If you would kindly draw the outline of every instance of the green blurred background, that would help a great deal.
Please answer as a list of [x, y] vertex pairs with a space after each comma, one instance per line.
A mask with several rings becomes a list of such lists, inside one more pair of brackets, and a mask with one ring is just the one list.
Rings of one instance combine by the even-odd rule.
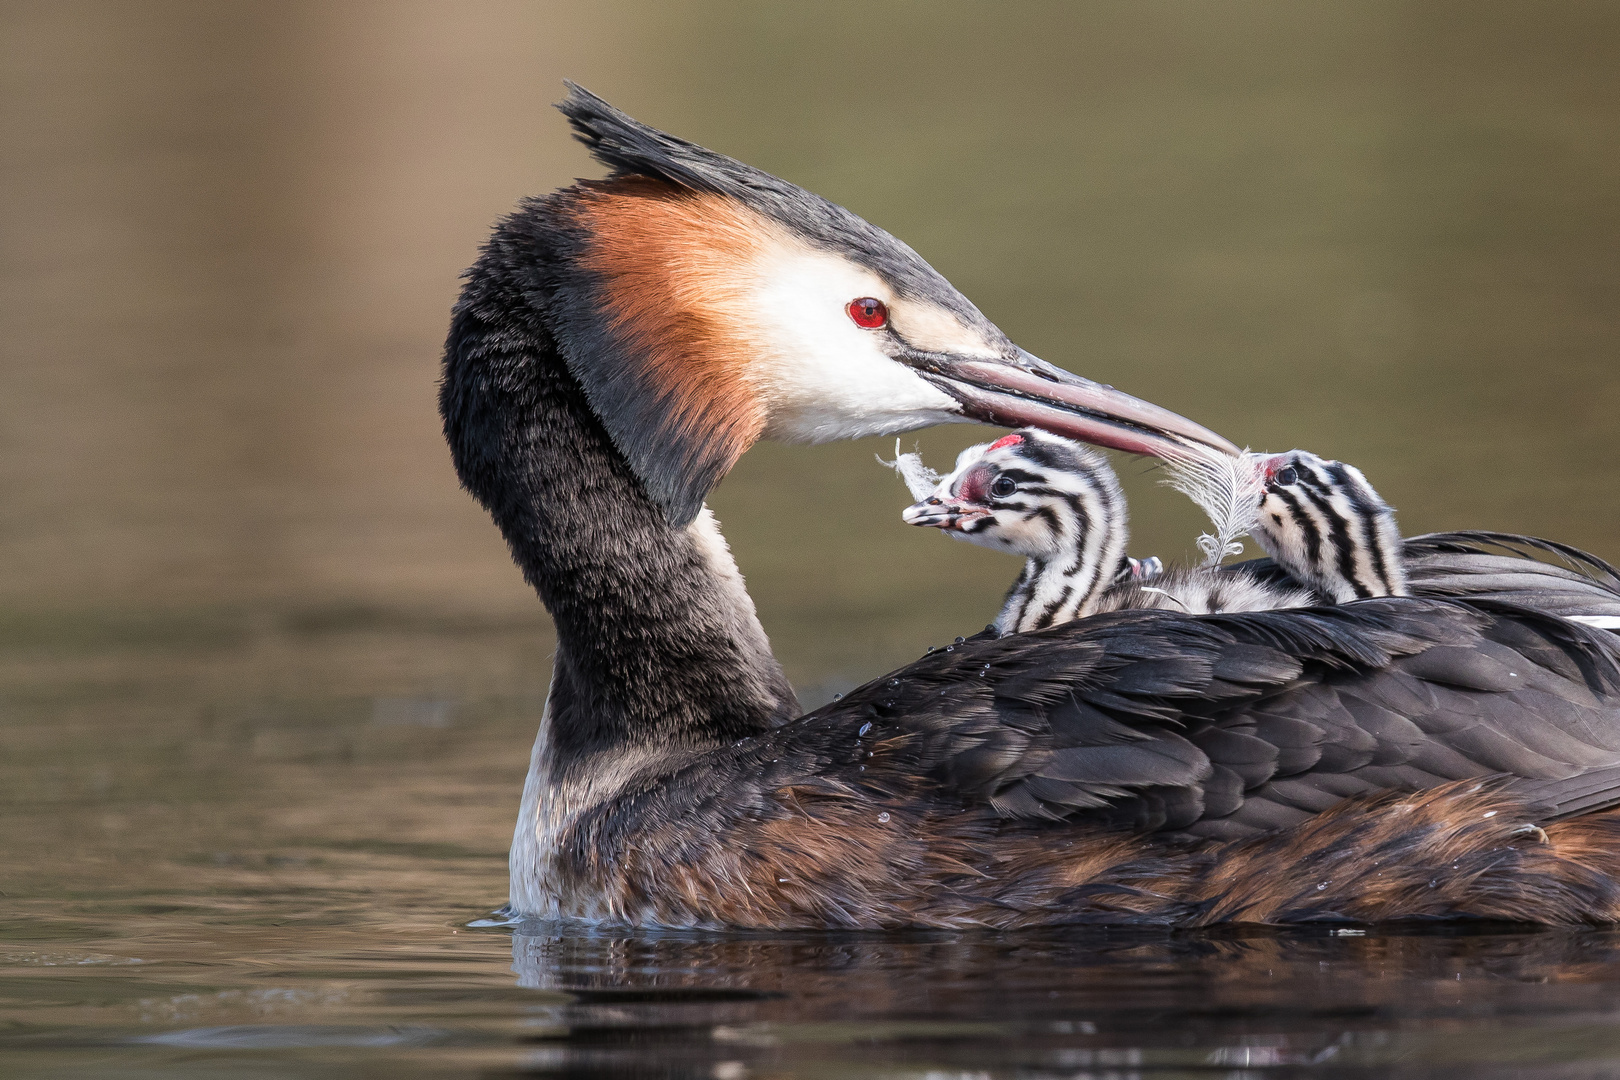
[[[472, 903], [499, 899], [499, 864], [548, 673], [549, 625], [484, 514], [456, 486], [434, 412], [438, 355], [459, 278], [493, 221], [523, 197], [598, 173], [549, 106], [570, 76], [643, 120], [804, 184], [913, 244], [1020, 344], [1058, 364], [1168, 406], [1257, 448], [1303, 447], [1356, 462], [1399, 509], [1407, 532], [1469, 526], [1532, 531], [1620, 558], [1620, 5], [1606, 2], [1242, 2], [725, 4], [660, 3], [5, 3], [0, 6], [0, 200], [0, 798], [12, 895], [49, 895], [120, 872], [237, 891], [260, 853], [298, 844], [456, 843], [485, 858]], [[899, 523], [904, 488], [873, 461], [894, 442], [753, 449], [712, 498], [787, 670], [812, 702], [988, 621], [1016, 563]], [[1189, 554], [1198, 516], [1139, 462], [1124, 461], [1139, 553]], [[982, 430], [924, 432], [914, 440], [939, 464]]]

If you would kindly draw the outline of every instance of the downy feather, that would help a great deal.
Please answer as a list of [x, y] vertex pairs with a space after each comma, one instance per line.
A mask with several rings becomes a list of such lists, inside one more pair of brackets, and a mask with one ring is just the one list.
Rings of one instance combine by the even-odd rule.
[[1205, 532], [1195, 542], [1205, 556], [1204, 567], [1215, 567], [1228, 555], [1240, 554], [1245, 550], [1240, 538], [1253, 529], [1264, 484], [1263, 470], [1259, 466], [1259, 456], [1247, 451], [1235, 457], [1199, 447], [1188, 447], [1183, 455], [1166, 461], [1166, 477], [1162, 482], [1188, 497], [1203, 510], [1213, 526], [1213, 533]]
[[887, 461], [878, 456], [879, 463], [896, 471], [904, 482], [913, 498], [920, 501], [933, 494], [939, 482], [939, 475], [923, 463], [919, 453], [900, 453], [900, 440], [896, 440], [896, 460]]

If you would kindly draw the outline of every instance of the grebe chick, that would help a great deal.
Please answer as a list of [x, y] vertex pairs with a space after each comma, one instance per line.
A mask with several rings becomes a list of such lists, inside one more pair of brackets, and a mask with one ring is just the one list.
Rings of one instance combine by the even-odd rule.
[[994, 624], [1000, 635], [1038, 630], [1102, 612], [1129, 609], [1170, 609], [1193, 614], [1270, 610], [1307, 606], [1318, 601], [1313, 591], [1291, 584], [1271, 583], [1250, 572], [1163, 568], [1158, 559], [1135, 561], [1124, 555], [1128, 539], [1128, 508], [1115, 474], [1103, 456], [1067, 439], [1027, 427], [993, 442], [964, 449], [951, 473], [939, 479], [934, 490], [904, 511], [903, 519], [985, 547], [1025, 557], [1026, 562]]
[[1280, 455], [1247, 455], [1254, 459], [1264, 486], [1249, 531], [1272, 558], [1296, 580], [1314, 590], [1328, 604], [1382, 596], [1408, 596], [1402, 542], [1393, 511], [1355, 467], [1295, 449]]
[[[1436, 590], [1431, 579], [1415, 590], [1408, 578], [1408, 562], [1413, 543], [1402, 539], [1393, 511], [1355, 467], [1298, 450], [1276, 455], [1254, 455], [1263, 487], [1255, 518], [1246, 527], [1278, 566], [1295, 580], [1313, 589], [1325, 604], [1387, 596], [1430, 595], [1492, 597], [1495, 590], [1515, 582], [1516, 574], [1469, 572], [1446, 581]], [[1526, 556], [1525, 548], [1558, 557], [1570, 568], [1585, 566], [1612, 577], [1612, 568], [1576, 550], [1546, 540], [1483, 534], [1446, 534], [1460, 539], [1466, 535]], [[1571, 621], [1606, 630], [1620, 631], [1620, 616], [1578, 608], [1556, 612]], [[1456, 551], [1464, 563], [1479, 557], [1451, 539], [1441, 550]], [[1554, 572], [1576, 579], [1574, 570], [1553, 568]], [[1416, 544], [1432, 544], [1443, 537], [1418, 538]], [[1537, 563], [1534, 573], [1548, 574], [1548, 564]]]

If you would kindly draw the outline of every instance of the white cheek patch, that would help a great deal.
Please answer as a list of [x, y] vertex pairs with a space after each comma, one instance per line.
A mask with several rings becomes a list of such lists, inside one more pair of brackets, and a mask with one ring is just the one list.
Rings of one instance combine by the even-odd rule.
[[994, 524], [985, 530], [972, 533], [952, 533], [948, 534], [983, 548], [1001, 553], [1023, 557], [1028, 557], [1028, 550], [1031, 545], [1031, 539], [1016, 528], [1015, 524], [1003, 522], [1001, 515], [997, 515]]
[[1050, 559], [1064, 554], [1064, 542], [1066, 538], [1054, 532], [1047, 522], [1038, 516], [1028, 516], [1025, 510], [999, 511], [995, 518], [1002, 535], [1002, 549], [1031, 558]]
[[882, 332], [857, 327], [845, 311], [850, 300], [870, 296], [890, 305], [893, 295], [879, 276], [834, 255], [783, 240], [755, 268], [755, 285], [749, 290], [751, 317], [759, 332], [752, 339], [761, 349], [751, 365], [758, 394], [767, 405], [766, 437], [795, 443], [814, 443], [904, 431], [940, 423], [962, 421], [956, 401], [882, 352]]

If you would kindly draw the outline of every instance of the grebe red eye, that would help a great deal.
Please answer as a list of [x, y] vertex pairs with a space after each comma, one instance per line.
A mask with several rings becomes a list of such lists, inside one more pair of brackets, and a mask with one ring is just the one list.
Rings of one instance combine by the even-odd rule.
[[884, 327], [889, 319], [886, 304], [875, 298], [867, 297], [853, 300], [847, 306], [847, 311], [852, 320], [860, 327], [868, 329], [878, 329]]

